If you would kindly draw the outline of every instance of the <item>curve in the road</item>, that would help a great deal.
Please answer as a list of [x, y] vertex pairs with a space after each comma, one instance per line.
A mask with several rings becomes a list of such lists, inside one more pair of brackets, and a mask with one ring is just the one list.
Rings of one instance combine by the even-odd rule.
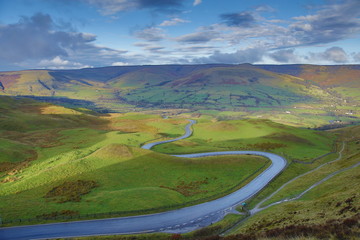
[[[188, 232], [211, 224], [221, 219], [238, 205], [251, 197], [262, 189], [286, 167], [287, 161], [282, 157], [271, 153], [254, 151], [227, 151], [225, 152], [212, 152], [191, 154], [175, 155], [174, 156], [185, 158], [192, 158], [209, 156], [232, 155], [256, 155], [266, 157], [272, 161], [271, 165], [249, 183], [240, 189], [224, 197], [208, 202], [188, 207], [161, 213], [147, 215], [96, 220], [82, 221], [16, 227], [0, 228], [0, 239], [32, 239], [69, 237], [82, 236], [121, 234], [159, 232], [173, 232], [177, 233]], [[182, 136], [175, 139], [146, 144], [142, 148], [149, 149], [158, 144], [179, 140], [188, 137], [192, 134], [191, 127], [196, 121], [190, 120], [190, 122], [186, 127], [186, 133]]]
[[262, 207], [261, 207], [263, 204], [264, 203], [270, 199], [276, 194], [288, 185], [300, 178], [311, 173], [316, 171], [324, 166], [340, 160], [342, 159], [342, 152], [344, 151], [345, 147], [345, 142], [342, 142], [342, 146], [338, 154], [339, 154], [337, 158], [336, 159], [329, 162], [324, 163], [313, 169], [309, 171], [295, 177], [284, 184], [271, 194], [258, 203], [251, 211], [250, 209], [251, 214], [255, 214], [257, 212], [269, 207], [270, 206]]
[[191, 130], [192, 125], [196, 123], [196, 121], [194, 120], [188, 119], [189, 123], [185, 126], [185, 134], [177, 138], [173, 139], [160, 141], [154, 142], [149, 143], [142, 146], [141, 147], [141, 148], [150, 150], [150, 149], [156, 145], [162, 144], [165, 143], [173, 142], [187, 138], [191, 136], [192, 134], [192, 128]]
[[300, 199], [301, 197], [314, 188], [338, 174], [343, 172], [360, 166], [360, 161], [355, 164], [346, 168], [338, 170], [328, 175], [322, 179], [318, 181], [294, 197], [290, 198], [285, 198], [279, 201], [270, 204], [263, 207], [261, 207], [262, 204], [271, 198], [287, 185], [293, 182], [299, 178], [315, 171], [319, 169], [328, 164], [338, 161], [342, 159], [342, 152], [344, 151], [345, 147], [345, 142], [342, 142], [342, 147], [340, 151], [339, 150], [339, 155], [335, 160], [322, 164], [316, 168], [310, 171], [296, 177], [290, 180], [283, 185], [270, 195], [257, 204], [254, 208], [248, 211], [249, 215], [244, 219], [237, 223], [229, 229], [222, 233], [221, 236], [225, 236], [230, 234], [234, 231], [233, 230], [237, 229], [240, 224], [245, 221], [250, 217], [266, 209], [276, 205]]

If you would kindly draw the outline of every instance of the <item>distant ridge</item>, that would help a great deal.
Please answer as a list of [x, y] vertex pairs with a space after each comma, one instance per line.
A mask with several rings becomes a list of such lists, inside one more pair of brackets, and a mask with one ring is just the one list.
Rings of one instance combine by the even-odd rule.
[[120, 108], [176, 108], [199, 109], [231, 110], [250, 107], [261, 108], [273, 108], [291, 106], [302, 103], [306, 104], [317, 103], [334, 105], [338, 102], [358, 104], [360, 100], [359, 94], [360, 82], [360, 65], [323, 66], [313, 65], [260, 65], [242, 64], [238, 65], [222, 64], [206, 64], [204, 65], [169, 65], [117, 66], [71, 70], [32, 70], [5, 72], [0, 72], [0, 95], [67, 98], [87, 101], [102, 108], [106, 107], [115, 111]]

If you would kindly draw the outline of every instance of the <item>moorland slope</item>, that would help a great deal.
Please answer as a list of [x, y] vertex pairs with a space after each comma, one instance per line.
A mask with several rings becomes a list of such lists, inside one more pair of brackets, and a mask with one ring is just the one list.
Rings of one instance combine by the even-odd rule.
[[357, 80], [360, 75], [359, 66], [326, 66], [304, 65], [258, 65], [243, 64], [241, 65], [178, 65], [110, 67], [72, 70], [33, 70], [10, 72], [0, 72], [0, 94], [7, 95], [45, 97], [73, 98], [89, 101], [93, 104], [114, 110], [132, 106], [144, 108], [178, 108], [201, 109], [237, 109], [243, 107], [268, 107], [273, 108], [291, 106], [298, 104], [333, 104], [358, 103], [359, 99], [355, 93], [360, 87]]

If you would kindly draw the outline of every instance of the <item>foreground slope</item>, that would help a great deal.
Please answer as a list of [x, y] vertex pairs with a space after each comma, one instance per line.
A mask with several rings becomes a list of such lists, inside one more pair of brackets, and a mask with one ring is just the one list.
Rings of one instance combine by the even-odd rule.
[[50, 219], [60, 221], [66, 218], [93, 218], [98, 214], [111, 212], [119, 215], [130, 214], [134, 215], [154, 211], [160, 211], [200, 202], [221, 196], [240, 187], [246, 179], [267, 165], [268, 161], [262, 158], [249, 156], [194, 159], [180, 159], [138, 148], [141, 144], [153, 139], [175, 136], [182, 134], [186, 120], [164, 119], [157, 115], [134, 114], [119, 114], [96, 116], [63, 107], [21, 99], [17, 100], [1, 96], [1, 110], [3, 114], [0, 120], [0, 129], [1, 151], [6, 153], [0, 158], [1, 174], [0, 183], [1, 215], [3, 223], [17, 224], [29, 218], [33, 224]]
[[[317, 170], [308, 175], [293, 182], [284, 189], [272, 197], [267, 203], [276, 202], [282, 199], [289, 199], [304, 191], [318, 181], [328, 176], [333, 176], [307, 192], [302, 197], [295, 201], [286, 202], [271, 207], [251, 217], [247, 221], [233, 229], [233, 230], [226, 239], [240, 239], [268, 237], [279, 239], [286, 239], [298, 236], [313, 237], [316, 239], [357, 239], [360, 233], [359, 231], [360, 219], [359, 212], [360, 196], [359, 173], [360, 153], [359, 140], [360, 128], [357, 126], [337, 131], [342, 134], [341, 140], [345, 142], [345, 147], [340, 159]], [[351, 168], [353, 165], [358, 167]]]
[[[360, 128], [357, 126], [334, 131], [340, 134], [339, 142], [344, 142], [344, 149], [339, 149], [342, 154], [336, 154], [316, 160], [313, 164], [305, 164], [309, 167], [317, 167], [316, 170], [293, 182], [284, 191], [274, 195], [270, 202], [275, 202], [281, 199], [290, 199], [302, 192], [307, 191], [299, 199], [278, 204], [264, 210], [245, 220], [245, 221], [235, 215], [229, 215], [223, 222], [189, 234], [179, 235], [150, 234], [144, 235], [91, 237], [93, 239], [117, 239], [121, 240], [134, 239], [158, 239], [165, 240], [169, 239], [224, 240], [270, 239], [291, 240], [309, 239], [313, 240], [324, 239], [358, 239], [360, 226], [359, 206], [360, 200], [358, 179], [359, 175], [359, 140]], [[287, 181], [281, 176], [269, 185], [268, 192], [259, 199], [263, 198]], [[259, 200], [258, 196], [249, 203], [248, 209], [252, 208]], [[321, 182], [320, 184], [312, 188], [313, 183]], [[90, 238], [75, 238], [79, 239], [90, 239]], [[221, 237], [217, 234], [224, 233]]]
[[[79, 217], [92, 218], [101, 213], [118, 210], [118, 214], [129, 214], [128, 209], [133, 214], [141, 214], [148, 208], [158, 211], [199, 201], [221, 195], [225, 189], [233, 189], [240, 186], [246, 178], [266, 164], [263, 159], [250, 157], [242, 158], [225, 158], [194, 160], [180, 160], [169, 156], [140, 149], [140, 144], [158, 138], [176, 137], [182, 134], [186, 120], [165, 119], [155, 115], [138, 114], [109, 114], [100, 116], [84, 109], [71, 109], [24, 99], [1, 97], [0, 137], [2, 152], [7, 153], [1, 156], [1, 213], [3, 221], [8, 224], [20, 224], [19, 219], [31, 218], [31, 223], [42, 222], [47, 219], [60, 220]], [[325, 154], [333, 151], [335, 136], [339, 136], [337, 145], [346, 142], [344, 159], [327, 167], [294, 185], [288, 190], [275, 197], [270, 202], [295, 194], [333, 171], [346, 167], [358, 161], [358, 127], [335, 131], [317, 131], [286, 126], [266, 120], [209, 121], [208, 117], [203, 116], [197, 119], [194, 136], [177, 144], [170, 143], [156, 150], [171, 153], [242, 149], [250, 148], [285, 154], [290, 161], [287, 169], [250, 203], [251, 206], [292, 178], [310, 170], [337, 157], [335, 153]], [[341, 188], [344, 179], [340, 178], [339, 182], [329, 182], [334, 185], [333, 193], [323, 198], [336, 198], [338, 202], [325, 201], [325, 206], [318, 194], [312, 195], [315, 201], [304, 207], [317, 206], [324, 212], [325, 219], [330, 219], [332, 212], [325, 212], [324, 207], [333, 204], [340, 214], [335, 223], [343, 224], [344, 220], [355, 222], [353, 213], [358, 211], [352, 204], [357, 202], [358, 195], [352, 193], [357, 190], [356, 185], [346, 189]], [[274, 220], [265, 231], [285, 226], [271, 210], [282, 212], [282, 204], [259, 213], [254, 219], [269, 212]], [[308, 222], [312, 224], [323, 224], [317, 215], [311, 220], [290, 221], [296, 226]], [[253, 234], [251, 230], [239, 231], [243, 234]], [[300, 220], [306, 212], [300, 211]], [[338, 189], [342, 189], [342, 194], [338, 194]], [[96, 216], [111, 216], [102, 214]], [[341, 201], [346, 203], [343, 207]]]
[[[140, 145], [153, 139], [175, 137], [183, 133], [183, 127], [187, 121], [179, 119], [164, 119], [157, 115], [148, 115], [139, 113], [96, 115], [81, 109], [77, 110], [22, 99], [18, 100], [1, 96], [2, 117], [0, 121], [1, 130], [2, 152], [6, 153], [1, 158], [1, 204], [8, 206], [6, 211], [2, 212], [3, 221], [37, 217], [37, 222], [47, 218], [74, 216], [115, 211], [132, 211], [136, 214], [147, 209], [156, 208], [161, 209], [219, 196], [228, 190], [240, 187], [244, 180], [268, 163], [261, 158], [248, 156], [244, 157], [225, 157], [190, 160], [182, 160], [162, 154], [140, 149]], [[190, 142], [182, 142], [177, 148], [183, 153], [220, 150], [242, 150], [246, 149], [271, 151], [281, 154], [286, 153], [290, 160], [309, 161], [313, 158], [333, 150], [334, 135], [305, 129], [298, 129], [262, 120], [249, 120], [221, 122], [211, 122], [205, 118], [200, 118], [193, 137], [189, 138]], [[302, 155], [299, 146], [313, 149], [310, 155]], [[291, 168], [291, 174], [296, 174], [299, 168]], [[201, 129], [213, 129], [212, 135]], [[286, 136], [286, 145], [281, 140], [281, 136]], [[278, 139], [276, 144], [267, 144], [274, 139]], [[221, 134], [232, 129], [233, 134]], [[69, 186], [74, 186], [66, 191]]]

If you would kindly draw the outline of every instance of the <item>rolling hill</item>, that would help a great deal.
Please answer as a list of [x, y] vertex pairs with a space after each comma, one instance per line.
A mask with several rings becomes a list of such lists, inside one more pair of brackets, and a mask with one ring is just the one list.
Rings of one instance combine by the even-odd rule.
[[[321, 131], [284, 125], [265, 119], [219, 120], [204, 114], [191, 117], [197, 120], [193, 135], [187, 139], [158, 146], [152, 151], [138, 148], [144, 143], [160, 139], [174, 138], [182, 134], [188, 113], [184, 113], [172, 118], [164, 118], [160, 115], [141, 113], [125, 113], [101, 114], [81, 108], [73, 109], [24, 98], [0, 96], [0, 204], [2, 224], [6, 226], [133, 215], [152, 213], [192, 205], [225, 195], [242, 186], [270, 163], [263, 158], [255, 156], [238, 156], [210, 157], [199, 159], [182, 159], [167, 154], [250, 149], [271, 152], [286, 156], [288, 167], [260, 193], [248, 202], [249, 208], [293, 178], [307, 172], [315, 171], [295, 182], [268, 201], [273, 202], [299, 193], [327, 175], [353, 165], [359, 161], [359, 126], [327, 131]], [[322, 229], [326, 238], [335, 234], [357, 234], [359, 197], [357, 184], [349, 184], [359, 177], [356, 168], [335, 177], [295, 202], [286, 203], [265, 210], [249, 219], [238, 227], [233, 227], [233, 233], [223, 239], [233, 239], [243, 236], [254, 239], [276, 233], [275, 237], [295, 237], [305, 229], [308, 236], [319, 236], [315, 232]], [[228, 215], [224, 220], [206, 228], [185, 235], [183, 239], [199, 239], [198, 236], [215, 235], [227, 229], [243, 219], [245, 215]], [[342, 142], [345, 146], [342, 158], [317, 170], [322, 165], [336, 159]], [[146, 235], [145, 239], [168, 239], [174, 235], [161, 234], [153, 237]], [[172, 83], [178, 86], [189, 79], [181, 79]], [[221, 239], [218, 235], [209, 239]], [[258, 71], [259, 76], [264, 72]]]
[[359, 88], [360, 66], [355, 65], [343, 66], [287, 65], [259, 65], [243, 64], [239, 65], [209, 64], [207, 65], [173, 65], [109, 67], [72, 70], [32, 70], [9, 72], [0, 72], [0, 95], [28, 97], [69, 107], [84, 107], [104, 112], [124, 112], [154, 109], [184, 109], [201, 113], [208, 110], [239, 112], [245, 112], [247, 116], [263, 116], [279, 122], [291, 122], [296, 125], [304, 121], [300, 119], [321, 117], [322, 122], [314, 126], [323, 125], [330, 122], [356, 122], [359, 116], [358, 106], [360, 105]]
[[95, 214], [103, 215], [111, 211], [118, 215], [134, 215], [171, 209], [206, 201], [221, 196], [238, 188], [250, 177], [254, 176], [269, 163], [265, 158], [249, 156], [191, 159], [186, 160], [139, 148], [141, 144], [156, 139], [182, 135], [184, 126], [188, 122], [183, 119], [164, 119], [159, 116], [140, 113], [112, 114], [97, 115], [92, 112], [79, 111], [28, 99], [17, 99], [0, 96], [0, 184], [0, 204], [2, 224], [18, 225], [18, 219], [32, 219], [29, 223], [37, 223], [51, 219], [64, 220], [64, 218], [96, 218]]
[[333, 94], [335, 94], [352, 99], [360, 100], [359, 96], [358, 91], [360, 87], [360, 65], [342, 65], [328, 66], [306, 65], [259, 65], [258, 67], [266, 70], [275, 72], [283, 74], [287, 74], [295, 76], [303, 79], [324, 89], [328, 90]]

